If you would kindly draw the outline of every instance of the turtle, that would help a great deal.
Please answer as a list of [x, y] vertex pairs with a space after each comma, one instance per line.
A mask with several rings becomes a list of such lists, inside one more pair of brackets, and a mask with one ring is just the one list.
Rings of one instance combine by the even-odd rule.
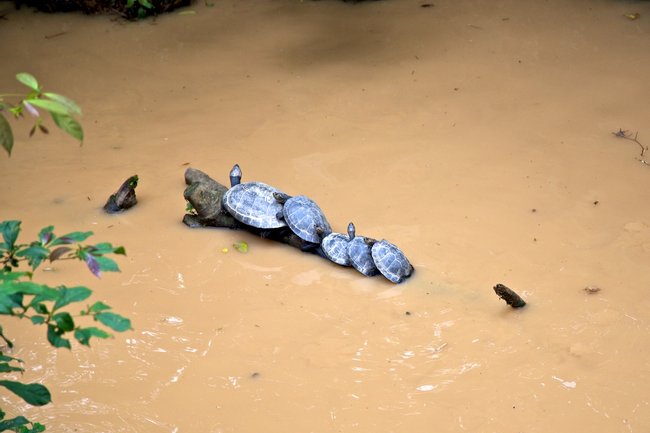
[[294, 234], [304, 241], [311, 244], [320, 244], [323, 238], [332, 232], [331, 226], [320, 208], [314, 201], [303, 195], [296, 196], [292, 197], [284, 193], [278, 192], [274, 192], [273, 196], [278, 204], [282, 206], [282, 210], [277, 217], [284, 220]]
[[254, 227], [264, 229], [271, 229], [283, 227], [287, 225], [284, 220], [278, 218], [278, 214], [282, 212], [283, 205], [275, 200], [274, 193], [282, 193], [273, 187], [262, 182], [252, 182], [240, 183], [241, 179], [241, 170], [236, 163], [230, 173], [231, 183], [231, 188], [226, 191], [223, 196], [222, 203], [223, 207], [237, 220], [242, 223]]
[[350, 223], [348, 227], [348, 235], [337, 233], [331, 233], [323, 238], [321, 245], [321, 251], [326, 258], [335, 263], [344, 266], [352, 266], [348, 252], [348, 244], [350, 240], [354, 238], [354, 224]]
[[379, 272], [390, 281], [394, 283], [400, 283], [411, 275], [414, 269], [402, 251], [395, 245], [384, 239], [373, 244], [371, 250], [372, 259]]
[[374, 239], [362, 236], [356, 236], [356, 232], [354, 224], [350, 223], [348, 230], [350, 238], [347, 246], [347, 250], [351, 264], [356, 270], [367, 276], [373, 276], [378, 274], [379, 272], [371, 256], [371, 249], [376, 240]]

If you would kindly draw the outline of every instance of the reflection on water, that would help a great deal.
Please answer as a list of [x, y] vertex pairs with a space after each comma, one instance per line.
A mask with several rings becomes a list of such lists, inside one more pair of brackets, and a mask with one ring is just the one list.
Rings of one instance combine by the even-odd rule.
[[[610, 134], [621, 127], [639, 130], [640, 140], [647, 135], [648, 56], [650, 4], [574, 2], [535, 4], [508, 1], [497, 6], [463, 1], [422, 8], [418, 2], [223, 2], [194, 5], [195, 15], [172, 14], [150, 21], [125, 25], [104, 17], [38, 14], [10, 10], [0, 28], [5, 66], [0, 88], [14, 90], [13, 72], [30, 71], [49, 87], [72, 97], [83, 105], [87, 140], [80, 149], [57, 132], [27, 140], [28, 126], [15, 122], [17, 142], [12, 159], [0, 158], [0, 219], [22, 218], [26, 234], [52, 223], [59, 230], [94, 230], [97, 239], [124, 245], [129, 255], [119, 261], [122, 272], [97, 280], [78, 266], [56, 263], [37, 277], [50, 284], [86, 284], [96, 290], [96, 296], [133, 320], [134, 331], [70, 351], [51, 351], [40, 328], [7, 321], [1, 324], [17, 342], [14, 355], [25, 360], [24, 381], [48, 384], [55, 403], [35, 409], [4, 395], [3, 408], [12, 416], [23, 414], [59, 432], [401, 432], [409, 430], [532, 432], [565, 431], [647, 431], [650, 424], [649, 398], [647, 265], [650, 252], [648, 167], [635, 160], [636, 152]], [[224, 183], [233, 162], [244, 166], [247, 180], [260, 180], [315, 199], [339, 233], [352, 221], [368, 235], [384, 237], [401, 246], [418, 271], [406, 284], [394, 285], [246, 233], [183, 227], [183, 174], [188, 162]], [[137, 172], [139, 205], [122, 215], [106, 216], [99, 210], [117, 182]], [[513, 287], [529, 304], [521, 311], [508, 308], [491, 290], [497, 282]], [[622, 17], [631, 7], [642, 16], [633, 22]], [[250, 246], [245, 255], [231, 247], [242, 240]], [[55, 39], [42, 39], [63, 29], [68, 33]]]

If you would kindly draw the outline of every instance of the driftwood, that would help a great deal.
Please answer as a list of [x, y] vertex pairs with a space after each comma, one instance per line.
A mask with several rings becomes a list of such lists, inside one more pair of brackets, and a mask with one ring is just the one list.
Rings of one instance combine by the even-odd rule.
[[135, 191], [138, 184], [138, 176], [134, 175], [125, 180], [116, 193], [111, 195], [104, 206], [104, 210], [108, 213], [116, 213], [130, 208], [137, 204], [137, 199]]
[[222, 197], [229, 188], [216, 181], [202, 171], [192, 168], [188, 168], [185, 173], [185, 181], [188, 186], [184, 192], [184, 197], [192, 206], [194, 212], [183, 215], [183, 223], [192, 228], [207, 227], [225, 228], [239, 230], [244, 230], [264, 238], [283, 243], [305, 251], [321, 255], [320, 249], [314, 247], [306, 249], [305, 243], [287, 227], [275, 229], [260, 229], [240, 223], [225, 210], [222, 205]]
[[515, 292], [509, 288], [502, 284], [498, 284], [493, 288], [495, 293], [509, 305], [513, 308], [520, 308], [525, 306], [526, 302]]

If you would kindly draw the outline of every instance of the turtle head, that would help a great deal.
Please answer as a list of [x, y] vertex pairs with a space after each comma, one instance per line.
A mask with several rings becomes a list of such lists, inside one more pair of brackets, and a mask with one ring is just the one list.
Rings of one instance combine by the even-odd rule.
[[282, 204], [286, 203], [287, 200], [289, 200], [290, 196], [284, 193], [278, 191], [274, 191], [276, 192], [273, 192], [273, 196], [278, 203]]
[[229, 174], [230, 177], [231, 187], [240, 184], [242, 176], [242, 172], [238, 164], [235, 164], [231, 170]]
[[355, 235], [355, 226], [351, 221], [348, 226], [347, 233], [348, 231], [349, 240], [350, 240], [354, 239]]
[[327, 236], [331, 233], [331, 230], [329, 231], [324, 228], [325, 227], [320, 226], [316, 226], [315, 229], [316, 233], [319, 237], [321, 240]]
[[364, 238], [364, 243], [369, 246], [367, 247], [371, 247], [378, 242], [376, 241], [378, 240], [371, 238], [366, 238], [368, 237]]

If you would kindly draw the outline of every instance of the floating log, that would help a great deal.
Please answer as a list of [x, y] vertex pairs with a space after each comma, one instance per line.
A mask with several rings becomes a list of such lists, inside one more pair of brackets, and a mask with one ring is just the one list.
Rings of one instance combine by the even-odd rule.
[[518, 308], [525, 307], [526, 303], [519, 295], [509, 288], [502, 284], [497, 284], [494, 288], [495, 293], [509, 305], [513, 308]]
[[243, 224], [236, 220], [222, 205], [223, 196], [229, 188], [223, 185], [198, 169], [188, 168], [185, 172], [185, 181], [188, 186], [184, 192], [184, 197], [192, 206], [194, 212], [183, 215], [183, 223], [192, 228], [209, 227], [224, 228], [247, 231], [258, 236], [292, 246], [301, 250], [321, 255], [320, 248], [304, 249], [304, 242], [287, 227], [275, 229], [260, 229]]
[[117, 192], [110, 196], [103, 208], [108, 213], [116, 213], [133, 207], [137, 202], [135, 190], [138, 184], [138, 176], [135, 175], [128, 178], [120, 187]]

